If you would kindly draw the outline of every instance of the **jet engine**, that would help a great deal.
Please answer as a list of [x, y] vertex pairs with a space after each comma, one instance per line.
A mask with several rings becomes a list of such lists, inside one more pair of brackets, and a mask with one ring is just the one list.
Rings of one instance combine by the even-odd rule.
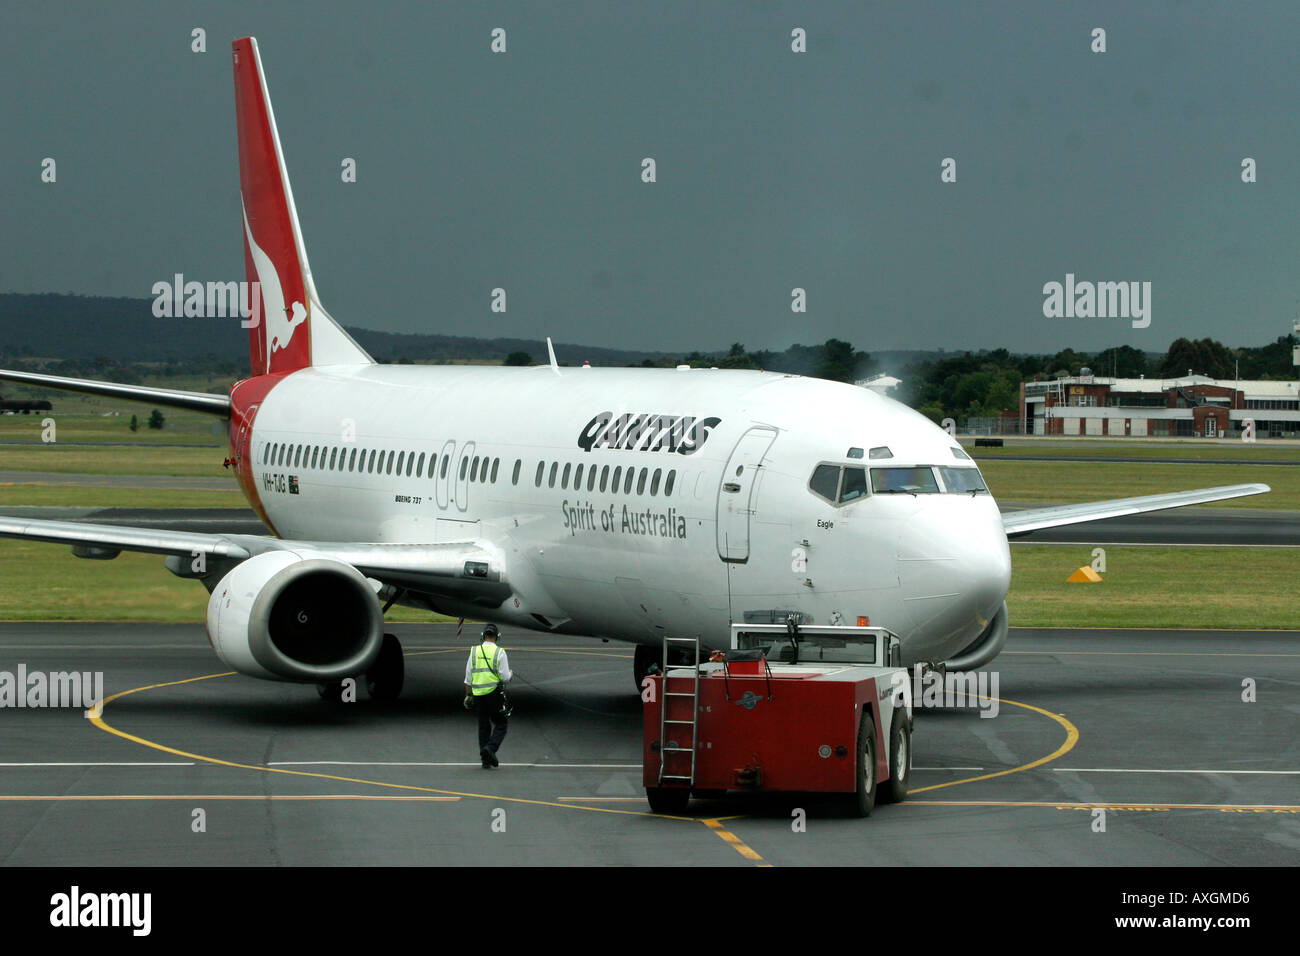
[[1008, 613], [1005, 601], [992, 620], [978, 638], [957, 655], [944, 662], [945, 669], [951, 671], [965, 671], [978, 669], [986, 664], [999, 654], [1004, 647], [1008, 631]]
[[245, 675], [274, 680], [328, 683], [367, 671], [378, 657], [383, 639], [383, 615], [376, 594], [366, 578], [351, 565], [328, 556], [312, 552], [271, 551], [257, 555], [234, 567], [213, 589], [207, 607], [207, 634], [216, 653], [228, 666]]

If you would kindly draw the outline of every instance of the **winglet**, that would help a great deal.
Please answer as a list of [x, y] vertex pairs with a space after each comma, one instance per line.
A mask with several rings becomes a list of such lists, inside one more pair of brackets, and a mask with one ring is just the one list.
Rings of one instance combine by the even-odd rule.
[[550, 364], [551, 368], [557, 375], [561, 375], [558, 365], [551, 338], [548, 336], [546, 340]]

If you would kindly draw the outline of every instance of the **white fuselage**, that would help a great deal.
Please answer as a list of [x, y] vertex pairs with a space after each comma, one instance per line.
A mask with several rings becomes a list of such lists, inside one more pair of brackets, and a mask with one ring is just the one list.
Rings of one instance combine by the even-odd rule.
[[[708, 647], [727, 647], [731, 621], [773, 620], [765, 612], [802, 612], [813, 624], [856, 623], [861, 615], [902, 635], [906, 661], [942, 660], [974, 642], [1001, 607], [1009, 586], [1009, 552], [998, 508], [988, 493], [869, 494], [838, 504], [814, 493], [809, 483], [818, 464], [859, 468], [916, 466], [975, 467], [954, 453], [957, 442], [922, 416], [869, 390], [815, 379], [748, 371], [377, 366], [309, 368], [290, 374], [273, 388], [256, 411], [250, 446], [252, 472], [265, 513], [280, 536], [313, 541], [413, 543], [475, 542], [499, 555], [513, 594], [499, 607], [487, 608], [411, 591], [401, 601], [526, 627], [657, 645], [663, 636], [698, 636]], [[863, 452], [883, 445], [893, 457], [870, 459]]]

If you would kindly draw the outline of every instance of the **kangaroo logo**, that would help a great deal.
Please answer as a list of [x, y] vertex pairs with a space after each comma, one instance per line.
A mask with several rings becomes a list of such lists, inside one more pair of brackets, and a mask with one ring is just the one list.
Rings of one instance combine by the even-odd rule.
[[[295, 331], [309, 317], [305, 303], [294, 301], [291, 308], [286, 305], [278, 272], [270, 258], [257, 244], [252, 235], [245, 209], [243, 215], [246, 234], [261, 290], [266, 335], [268, 368], [271, 354], [275, 351], [287, 347]], [[253, 309], [257, 308], [256, 303], [250, 303]]]

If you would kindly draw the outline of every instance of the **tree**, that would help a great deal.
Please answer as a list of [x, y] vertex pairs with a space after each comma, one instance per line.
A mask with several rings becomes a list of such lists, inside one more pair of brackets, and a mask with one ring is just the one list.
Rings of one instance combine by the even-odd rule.
[[134, 432], [138, 431], [139, 424], [137, 415], [133, 414], [130, 421], [129, 426], [130, 431]]
[[1117, 347], [1106, 349], [1096, 355], [1092, 361], [1093, 370], [1097, 375], [1136, 378], [1148, 373], [1148, 366], [1146, 354], [1128, 345], [1122, 345]]
[[1234, 376], [1234, 357], [1223, 344], [1208, 338], [1193, 341], [1186, 338], [1179, 338], [1172, 343], [1157, 372], [1162, 378], [1175, 378], [1187, 375], [1188, 371], [1213, 378], [1226, 379]]
[[532, 364], [532, 357], [528, 352], [522, 351], [513, 351], [508, 354], [503, 363], [505, 366], [518, 367], [528, 366]]
[[165, 419], [160, 410], [153, 409], [150, 415], [147, 424], [150, 429], [160, 430], [164, 427]]

